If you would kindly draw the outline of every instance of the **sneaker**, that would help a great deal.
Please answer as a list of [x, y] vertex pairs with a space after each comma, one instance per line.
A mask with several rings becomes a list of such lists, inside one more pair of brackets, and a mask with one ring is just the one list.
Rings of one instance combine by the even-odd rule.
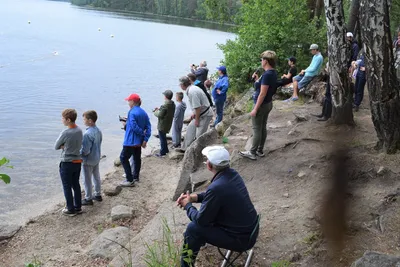
[[165, 154], [163, 155], [158, 153], [154, 155], [159, 158], [164, 158], [166, 155]]
[[123, 174], [122, 177], [125, 178], [126, 178], [126, 174]]
[[256, 155], [260, 157], [265, 157], [265, 153], [264, 155], [263, 151], [258, 151], [257, 150]]
[[77, 209], [75, 207], [75, 213], [78, 214], [82, 214], [83, 212], [81, 208]]
[[292, 102], [293, 100], [293, 102], [298, 100], [300, 98], [296, 97], [292, 97], [291, 100]]
[[355, 106], [354, 110], [355, 108], [355, 112], [358, 112], [359, 110], [359, 106]]
[[89, 199], [83, 199], [82, 202], [83, 207], [84, 206], [93, 205], [93, 200]]
[[139, 178], [135, 178], [132, 180], [136, 183], [139, 182]]
[[93, 200], [100, 202], [103, 200], [102, 197], [103, 196], [95, 196], [94, 195]]
[[180, 143], [179, 145], [172, 145], [171, 148], [173, 149], [180, 148], [181, 147]]
[[65, 207], [62, 211], [62, 213], [63, 215], [72, 217], [77, 215], [78, 214], [74, 211], [71, 211], [66, 208]]
[[287, 103], [291, 102], [292, 101], [292, 97], [291, 97], [287, 99], [282, 101], [282, 102]]
[[134, 187], [135, 186], [134, 181], [130, 182], [131, 181], [124, 181], [120, 183], [120, 186], [125, 187]]
[[255, 154], [253, 154], [249, 151], [240, 151], [239, 154], [244, 157], [248, 158], [252, 160], [256, 160], [257, 159]]

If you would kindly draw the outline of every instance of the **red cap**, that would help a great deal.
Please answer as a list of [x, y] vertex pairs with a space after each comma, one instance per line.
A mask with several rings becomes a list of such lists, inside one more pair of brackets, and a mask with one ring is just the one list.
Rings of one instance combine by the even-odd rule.
[[126, 101], [130, 101], [139, 102], [140, 100], [140, 96], [137, 94], [132, 94], [130, 95], [126, 98], [125, 99]]

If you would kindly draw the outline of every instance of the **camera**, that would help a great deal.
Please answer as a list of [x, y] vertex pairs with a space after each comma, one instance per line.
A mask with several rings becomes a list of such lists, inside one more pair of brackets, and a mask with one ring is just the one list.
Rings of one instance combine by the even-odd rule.
[[122, 122], [126, 122], [127, 120], [127, 118], [119, 116], [119, 121]]

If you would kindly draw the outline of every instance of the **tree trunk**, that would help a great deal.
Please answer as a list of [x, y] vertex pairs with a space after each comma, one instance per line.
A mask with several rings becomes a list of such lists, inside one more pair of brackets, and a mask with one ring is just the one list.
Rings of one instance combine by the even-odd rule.
[[354, 123], [352, 108], [352, 102], [353, 98], [351, 88], [351, 82], [348, 73], [347, 63], [350, 56], [350, 47], [345, 37], [346, 35], [343, 6], [341, 0], [324, 0], [327, 24], [328, 49], [329, 63], [329, 69], [330, 83], [332, 92], [333, 114], [333, 120], [335, 124], [346, 124], [353, 125]]
[[351, 3], [349, 18], [349, 23], [348, 21], [347, 29], [355, 35], [356, 35], [359, 33], [357, 29], [359, 29], [359, 18], [360, 4], [360, 0], [352, 0]]
[[372, 3], [367, 0], [361, 0], [361, 7], [362, 38], [365, 50], [366, 75], [369, 94], [372, 119], [379, 141], [376, 148], [382, 149], [387, 153], [395, 153], [397, 149], [400, 149], [400, 112], [399, 83], [395, 75], [394, 58], [392, 51], [392, 40], [390, 31], [389, 8], [389, 4], [388, 0], [377, 0]]

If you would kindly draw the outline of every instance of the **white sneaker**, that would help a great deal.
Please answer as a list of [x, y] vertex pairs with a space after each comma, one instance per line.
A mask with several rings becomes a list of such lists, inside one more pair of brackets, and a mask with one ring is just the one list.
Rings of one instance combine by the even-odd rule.
[[126, 174], [125, 173], [121, 176], [124, 178], [126, 178]]
[[134, 181], [132, 181], [134, 182], [124, 181], [120, 183], [120, 186], [123, 187], [134, 187], [135, 185]]
[[256, 154], [253, 154], [249, 151], [240, 151], [239, 154], [244, 157], [248, 158], [252, 160], [256, 160], [257, 158], [256, 159]]

